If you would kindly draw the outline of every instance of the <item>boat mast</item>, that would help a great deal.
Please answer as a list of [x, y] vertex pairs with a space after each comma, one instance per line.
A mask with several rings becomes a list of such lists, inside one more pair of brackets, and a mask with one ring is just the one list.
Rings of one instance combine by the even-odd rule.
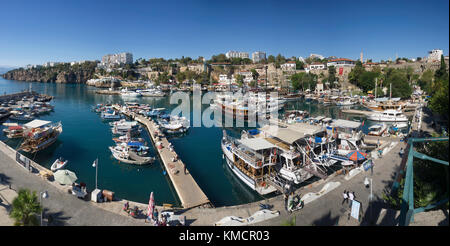
[[391, 100], [392, 88], [392, 83], [390, 83], [390, 95], [389, 100]]
[[375, 100], [377, 97], [377, 79], [376, 77], [375, 84]]

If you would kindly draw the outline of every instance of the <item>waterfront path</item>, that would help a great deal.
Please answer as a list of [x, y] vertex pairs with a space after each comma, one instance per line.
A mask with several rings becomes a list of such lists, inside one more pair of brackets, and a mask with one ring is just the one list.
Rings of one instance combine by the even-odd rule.
[[[52, 225], [101, 225], [105, 226], [118, 225], [149, 225], [142, 222], [145, 220], [139, 220], [128, 217], [126, 213], [121, 211], [123, 205], [123, 201], [100, 203], [87, 202], [72, 195], [67, 192], [68, 186], [63, 186], [58, 184], [54, 181], [46, 181], [35, 172], [31, 172], [18, 164], [15, 160], [15, 151], [6, 146], [0, 141], [0, 168], [1, 206], [5, 208], [0, 210], [0, 219], [6, 218], [6, 213], [10, 208], [12, 201], [19, 189], [24, 188], [38, 192], [47, 191], [49, 195], [48, 199], [43, 199], [44, 214], [44, 218], [48, 218], [49, 214], [53, 219]], [[43, 170], [44, 168], [33, 164], [33, 167]], [[11, 224], [11, 221], [3, 223]]]
[[147, 118], [129, 111], [123, 110], [117, 105], [114, 105], [115, 109], [120, 110], [120, 112], [144, 125], [147, 129], [156, 148], [162, 162], [181, 201], [183, 208], [190, 208], [204, 205], [211, 204], [207, 197], [198, 185], [182, 161], [177, 156], [176, 152], [169, 149], [169, 142], [166, 137], [161, 135], [154, 121], [147, 119]]

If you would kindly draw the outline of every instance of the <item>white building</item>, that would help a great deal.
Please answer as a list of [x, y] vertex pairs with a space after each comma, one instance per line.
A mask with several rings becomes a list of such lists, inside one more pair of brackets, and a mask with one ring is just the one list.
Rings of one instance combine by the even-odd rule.
[[[236, 74], [238, 74], [242, 76], [243, 76], [243, 82], [246, 83], [251, 83], [253, 79], [253, 75], [251, 71], [240, 71]], [[233, 73], [232, 81], [235, 82], [235, 77]]]
[[105, 66], [118, 65], [129, 64], [133, 63], [133, 55], [130, 53], [124, 52], [126, 53], [113, 54], [109, 54], [102, 57], [101, 65]]
[[296, 62], [294, 61], [289, 61], [283, 64], [281, 64], [281, 69], [286, 71], [291, 70], [296, 70]]
[[246, 52], [230, 51], [225, 54], [228, 59], [233, 58], [249, 58], [249, 54]]
[[300, 56], [299, 58], [298, 56], [298, 60], [302, 62], [305, 62], [305, 59], [304, 58]]
[[305, 67], [305, 71], [308, 72], [312, 70], [322, 70], [326, 69], [326, 65], [318, 62], [314, 62], [316, 63], [309, 64]]
[[331, 66], [338, 67], [350, 67], [355, 66], [355, 61], [349, 59], [343, 58], [340, 58], [331, 60], [327, 63], [327, 67]]
[[309, 58], [313, 59], [314, 58], [318, 58], [322, 60], [323, 58], [324, 60], [324, 56], [317, 54], [310, 54]]
[[252, 57], [253, 63], [257, 63], [261, 62], [261, 61], [266, 59], [266, 54], [265, 52], [257, 51], [252, 53]]
[[64, 64], [61, 62], [47, 62], [43, 64], [43, 67], [52, 67], [60, 64]]
[[220, 74], [219, 77], [219, 81], [217, 82], [222, 83], [228, 83], [231, 81], [228, 79], [228, 75], [226, 74]]
[[429, 51], [429, 55], [427, 59], [427, 62], [434, 62], [442, 60], [441, 59], [442, 54], [443, 56], [443, 50], [437, 49], [433, 49], [435, 50]]

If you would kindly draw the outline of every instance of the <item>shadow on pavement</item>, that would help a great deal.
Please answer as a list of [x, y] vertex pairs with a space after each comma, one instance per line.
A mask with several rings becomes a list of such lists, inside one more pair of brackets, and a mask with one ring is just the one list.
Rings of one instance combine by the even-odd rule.
[[44, 211], [44, 218], [46, 218], [48, 222], [47, 223], [48, 226], [62, 226], [66, 225], [66, 221], [70, 219], [72, 217], [64, 216], [64, 214], [62, 211], [53, 213], [48, 212], [48, 209], [45, 208]]
[[[334, 216], [336, 217], [331, 216], [331, 212], [327, 212], [329, 213], [327, 214], [322, 217], [318, 219], [313, 221], [312, 225], [315, 226], [333, 226], [338, 224], [339, 220], [339, 216]], [[301, 220], [297, 219], [297, 223], [298, 222]]]

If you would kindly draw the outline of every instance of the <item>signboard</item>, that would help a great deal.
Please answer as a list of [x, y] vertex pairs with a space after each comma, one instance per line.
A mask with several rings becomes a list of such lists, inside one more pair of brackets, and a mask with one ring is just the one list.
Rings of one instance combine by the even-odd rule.
[[367, 160], [363, 163], [364, 170], [367, 171], [373, 166], [373, 163], [371, 159]]
[[355, 200], [353, 200], [352, 204], [351, 213], [351, 217], [355, 218], [355, 219], [359, 220], [359, 215], [360, 207], [361, 203]]

